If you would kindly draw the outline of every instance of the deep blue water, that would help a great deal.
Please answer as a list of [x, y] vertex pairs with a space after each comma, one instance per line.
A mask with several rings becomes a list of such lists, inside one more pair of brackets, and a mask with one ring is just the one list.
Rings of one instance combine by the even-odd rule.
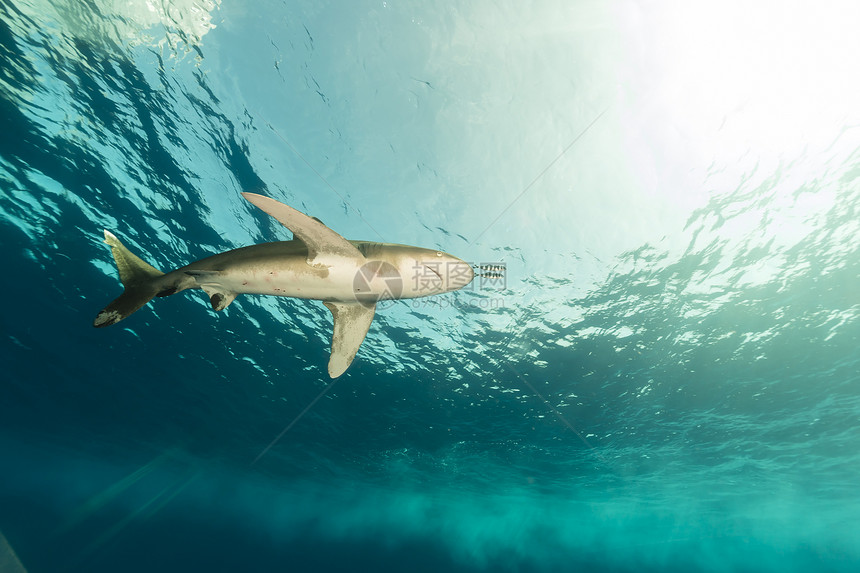
[[[732, 3], [691, 8], [670, 2], [483, 2], [439, 8], [416, 2], [171, 2], [156, 8], [101, 0], [0, 1], [0, 238], [5, 305], [0, 316], [0, 531], [30, 573], [64, 571], [856, 571], [860, 563], [860, 239], [860, 89], [856, 83], [858, 9], [853, 4], [754, 10]], [[347, 238], [378, 240], [442, 249], [475, 264], [504, 265], [505, 280], [477, 279], [469, 289], [432, 299], [385, 304], [350, 370], [332, 386], [326, 374], [331, 316], [318, 302], [244, 296], [217, 315], [199, 290], [156, 300], [117, 326], [94, 330], [91, 320], [122, 289], [101, 229], [113, 230], [135, 252], [163, 271], [229, 248], [290, 237], [281, 226], [242, 200], [242, 190], [267, 194], [319, 218]]]

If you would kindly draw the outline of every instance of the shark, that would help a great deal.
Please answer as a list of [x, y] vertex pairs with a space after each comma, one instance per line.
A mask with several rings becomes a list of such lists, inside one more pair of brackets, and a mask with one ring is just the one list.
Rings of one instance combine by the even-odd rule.
[[160, 271], [134, 254], [110, 231], [104, 229], [104, 242], [109, 245], [124, 289], [121, 295], [99, 312], [92, 325], [99, 328], [114, 325], [138, 310], [154, 298], [168, 296], [190, 289], [203, 289], [215, 311], [225, 310], [240, 294], [279, 296], [321, 301], [334, 317], [328, 376], [338, 378], [349, 368], [366, 336], [380, 301], [416, 298], [452, 292], [467, 286], [474, 278], [473, 266], [456, 257], [438, 250], [391, 243], [347, 240], [320, 221], [270, 197], [246, 192], [241, 195], [252, 204], [276, 219], [294, 235], [292, 240], [251, 245], [212, 255], [166, 273]]

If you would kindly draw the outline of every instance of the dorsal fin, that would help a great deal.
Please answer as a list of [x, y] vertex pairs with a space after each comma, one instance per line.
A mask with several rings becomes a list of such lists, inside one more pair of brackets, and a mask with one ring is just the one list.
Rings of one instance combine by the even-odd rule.
[[340, 235], [323, 224], [317, 219], [313, 218], [271, 198], [256, 194], [244, 192], [243, 197], [250, 202], [276, 219], [293, 233], [296, 239], [301, 240], [308, 247], [308, 263], [313, 266], [331, 266], [336, 263], [338, 259], [348, 258], [353, 259], [357, 258], [364, 259], [363, 255], [348, 241]]

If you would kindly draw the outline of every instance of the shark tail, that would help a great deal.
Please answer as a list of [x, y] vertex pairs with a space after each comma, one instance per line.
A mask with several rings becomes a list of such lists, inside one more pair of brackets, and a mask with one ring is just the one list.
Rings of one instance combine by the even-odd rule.
[[119, 273], [120, 279], [125, 289], [123, 293], [102, 310], [98, 314], [93, 323], [93, 327], [103, 327], [113, 325], [136, 311], [156, 296], [165, 296], [173, 292], [161, 292], [161, 285], [155, 280], [164, 274], [135, 255], [124, 246], [115, 235], [105, 229], [104, 234], [105, 238], [104, 242], [110, 246]]

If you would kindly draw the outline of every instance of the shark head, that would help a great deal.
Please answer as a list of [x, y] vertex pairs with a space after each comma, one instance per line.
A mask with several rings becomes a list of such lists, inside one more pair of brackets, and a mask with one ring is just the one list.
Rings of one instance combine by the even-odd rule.
[[369, 272], [364, 272], [371, 280], [386, 281], [392, 294], [391, 298], [414, 298], [441, 294], [457, 290], [469, 284], [474, 279], [474, 271], [469, 264], [458, 258], [445, 252], [405, 245], [381, 243], [362, 243], [359, 248], [369, 262], [366, 266]]

